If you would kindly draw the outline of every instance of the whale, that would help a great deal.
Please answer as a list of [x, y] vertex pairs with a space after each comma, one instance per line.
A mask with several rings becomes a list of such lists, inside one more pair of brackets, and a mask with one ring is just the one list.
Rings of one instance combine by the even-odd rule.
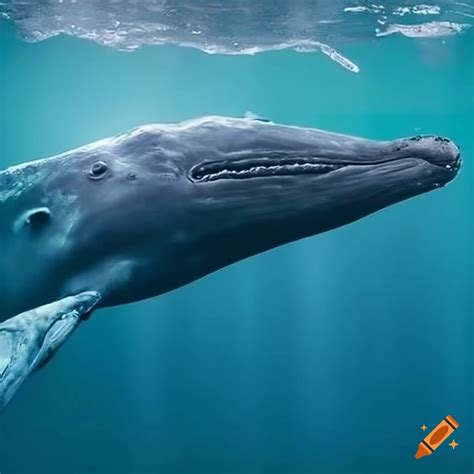
[[226, 266], [293, 241], [336, 229], [397, 203], [444, 186], [455, 178], [461, 166], [460, 149], [450, 140], [442, 136], [430, 135], [384, 140], [373, 140], [310, 128], [279, 124], [254, 117], [236, 118], [213, 116], [176, 123], [147, 125], [55, 156], [11, 167], [0, 172], [0, 290], [0, 321], [6, 321], [21, 313], [88, 292], [100, 296], [93, 308], [121, 305], [157, 296], [190, 283]]

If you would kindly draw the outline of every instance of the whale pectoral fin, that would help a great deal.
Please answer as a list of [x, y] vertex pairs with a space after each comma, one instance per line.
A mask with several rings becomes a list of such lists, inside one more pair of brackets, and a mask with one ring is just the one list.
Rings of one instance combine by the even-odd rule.
[[45, 365], [79, 325], [93, 310], [101, 299], [101, 295], [96, 292], [85, 292], [74, 296], [65, 298], [54, 303], [31, 310], [16, 316], [0, 324], [0, 412], [5, 408], [23, 383], [34, 371]]

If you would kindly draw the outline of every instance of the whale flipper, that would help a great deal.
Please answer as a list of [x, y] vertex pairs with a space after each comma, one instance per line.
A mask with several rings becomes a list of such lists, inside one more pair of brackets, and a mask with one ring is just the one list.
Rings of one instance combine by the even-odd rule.
[[46, 364], [59, 348], [79, 325], [81, 321], [85, 319], [100, 301], [101, 295], [96, 292], [84, 292], [26, 312], [18, 315], [0, 324], [0, 413], [5, 408], [25, 380], [36, 370]]

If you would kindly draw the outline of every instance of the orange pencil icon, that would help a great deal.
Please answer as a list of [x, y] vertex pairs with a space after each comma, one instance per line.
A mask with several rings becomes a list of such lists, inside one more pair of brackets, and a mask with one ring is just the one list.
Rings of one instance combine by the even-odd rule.
[[431, 455], [459, 426], [459, 423], [451, 416], [449, 415], [431, 431], [419, 445], [418, 449], [415, 456], [417, 460], [423, 457]]

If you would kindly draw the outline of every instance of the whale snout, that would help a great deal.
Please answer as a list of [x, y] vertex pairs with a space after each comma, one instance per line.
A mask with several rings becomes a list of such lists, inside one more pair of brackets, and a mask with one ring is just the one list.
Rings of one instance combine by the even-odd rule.
[[428, 136], [419, 136], [403, 139], [403, 153], [423, 160], [433, 165], [445, 168], [446, 170], [451, 171], [454, 177], [460, 168], [461, 164], [461, 155], [459, 147], [451, 140], [447, 138], [439, 136], [430, 135]]

